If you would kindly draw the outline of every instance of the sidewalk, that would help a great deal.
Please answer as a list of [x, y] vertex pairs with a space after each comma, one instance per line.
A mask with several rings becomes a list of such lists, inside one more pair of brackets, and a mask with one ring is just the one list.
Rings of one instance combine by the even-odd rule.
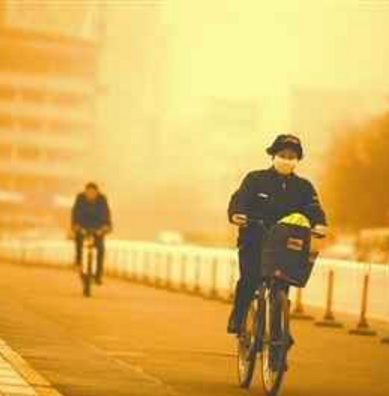
[[63, 396], [52, 387], [51, 384], [29, 366], [27, 362], [23, 359], [7, 345], [4, 341], [0, 339], [0, 396]]

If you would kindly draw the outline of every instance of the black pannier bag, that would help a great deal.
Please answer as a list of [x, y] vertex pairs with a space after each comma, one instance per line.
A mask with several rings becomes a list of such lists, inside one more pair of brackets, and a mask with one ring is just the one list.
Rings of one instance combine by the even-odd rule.
[[298, 287], [304, 287], [307, 283], [310, 277], [317, 254], [311, 251], [311, 230], [310, 228], [292, 224], [278, 223], [270, 231], [264, 243], [261, 254], [262, 274], [266, 277], [272, 277], [276, 275], [283, 280], [292, 285]]

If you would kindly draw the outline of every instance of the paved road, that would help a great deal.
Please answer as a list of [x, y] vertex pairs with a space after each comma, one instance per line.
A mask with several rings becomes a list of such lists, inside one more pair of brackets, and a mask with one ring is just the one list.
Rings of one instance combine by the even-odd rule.
[[[79, 281], [74, 273], [66, 270], [21, 267], [2, 263], [0, 267], [0, 335], [38, 371], [66, 396], [202, 396], [230, 396], [248, 394], [236, 387], [234, 340], [225, 334], [225, 322], [229, 308], [226, 304], [149, 288], [114, 279], [108, 280], [103, 288], [97, 290], [96, 296], [89, 300], [81, 298]], [[292, 396], [333, 396], [342, 395], [389, 396], [389, 346], [380, 345], [378, 339], [351, 337], [343, 330], [320, 329], [307, 322], [296, 322], [293, 327], [298, 344], [291, 355], [290, 367], [282, 394]], [[250, 392], [254, 394], [262, 394], [257, 381]]]

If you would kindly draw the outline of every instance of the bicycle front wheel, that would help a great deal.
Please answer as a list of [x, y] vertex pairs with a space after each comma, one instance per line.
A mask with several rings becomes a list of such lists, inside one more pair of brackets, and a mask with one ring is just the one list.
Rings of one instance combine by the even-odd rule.
[[256, 348], [257, 322], [257, 313], [256, 300], [253, 300], [244, 318], [242, 329], [238, 337], [238, 350], [237, 359], [238, 379], [240, 387], [245, 388], [249, 388], [251, 383], [256, 363], [256, 354], [255, 346]]
[[92, 271], [92, 263], [93, 259], [91, 253], [89, 252], [87, 256], [86, 271], [82, 274], [83, 286], [83, 294], [86, 298], [91, 296], [91, 287], [93, 274]]
[[266, 297], [264, 307], [264, 330], [261, 361], [261, 372], [263, 388], [267, 396], [273, 396], [277, 395], [281, 385], [286, 368], [286, 359], [290, 343], [289, 320], [289, 304], [286, 292], [282, 290], [269, 290]]

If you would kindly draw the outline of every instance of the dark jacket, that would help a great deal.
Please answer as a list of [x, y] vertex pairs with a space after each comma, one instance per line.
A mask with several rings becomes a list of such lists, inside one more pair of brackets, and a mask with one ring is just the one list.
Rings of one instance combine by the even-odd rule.
[[94, 202], [89, 202], [86, 198], [85, 193], [80, 193], [77, 197], [72, 209], [72, 226], [80, 226], [83, 228], [95, 229], [107, 226], [111, 228], [112, 226], [110, 209], [106, 198], [103, 194], [99, 194], [97, 198]]
[[[315, 189], [309, 181], [294, 174], [286, 176], [280, 175], [273, 167], [268, 169], [250, 172], [244, 179], [239, 188], [232, 196], [229, 203], [228, 212], [230, 222], [233, 214], [245, 214], [249, 217], [263, 220], [267, 226], [272, 226], [279, 220], [285, 216], [294, 212], [298, 212], [305, 215], [310, 219], [312, 226], [319, 224], [327, 225], [326, 218]], [[240, 228], [238, 243], [257, 240], [261, 235], [261, 230], [260, 226], [250, 225], [249, 226]]]

